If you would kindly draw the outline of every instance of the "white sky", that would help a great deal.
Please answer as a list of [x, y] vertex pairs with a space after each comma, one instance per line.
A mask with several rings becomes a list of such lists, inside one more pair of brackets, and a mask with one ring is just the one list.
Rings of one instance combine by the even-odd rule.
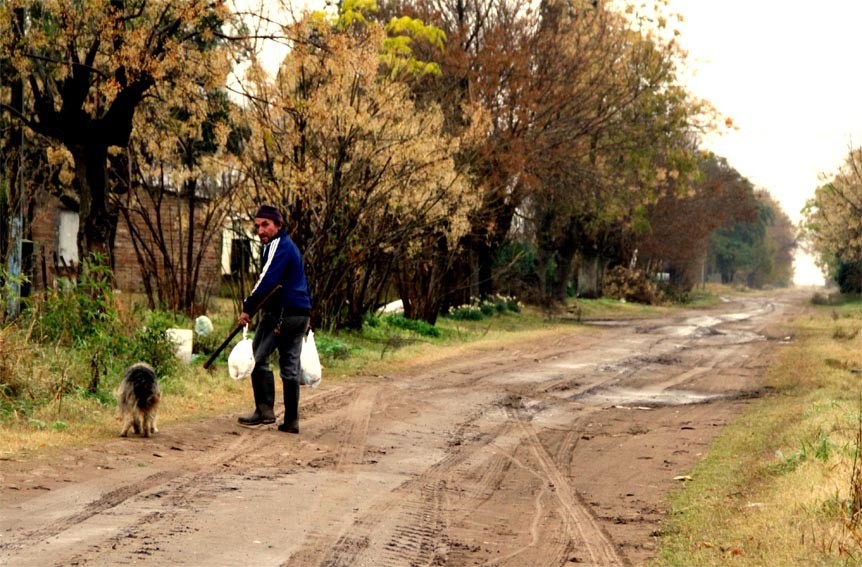
[[[862, 78], [857, 65], [859, 54], [859, 28], [862, 23], [862, 0], [822, 0], [818, 2], [788, 2], [781, 0], [670, 0], [671, 10], [682, 15], [680, 43], [688, 52], [694, 74], [687, 83], [693, 93], [712, 102], [721, 113], [732, 118], [736, 130], [704, 140], [706, 147], [728, 159], [729, 163], [756, 186], [769, 190], [795, 223], [801, 219], [800, 211], [819, 183], [818, 174], [835, 172], [852, 145], [862, 145]], [[822, 277], [809, 258], [797, 257], [796, 283], [822, 283]]]

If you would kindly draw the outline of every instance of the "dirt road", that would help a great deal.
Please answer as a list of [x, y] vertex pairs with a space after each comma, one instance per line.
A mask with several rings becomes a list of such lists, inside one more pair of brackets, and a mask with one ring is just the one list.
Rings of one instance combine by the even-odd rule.
[[656, 533], [667, 511], [666, 497], [701, 458], [713, 439], [762, 389], [762, 380], [772, 352], [793, 342], [781, 325], [799, 309], [801, 295], [726, 300], [718, 307], [659, 320], [598, 323], [517, 347], [472, 349], [431, 366], [417, 366], [398, 375], [364, 378], [302, 392], [302, 433], [298, 436], [279, 433], [274, 426], [242, 428], [232, 416], [165, 429], [153, 439], [128, 438], [29, 462], [0, 461], [0, 564], [19, 567], [56, 565], [357, 566], [467, 566], [640, 565], [654, 553]]

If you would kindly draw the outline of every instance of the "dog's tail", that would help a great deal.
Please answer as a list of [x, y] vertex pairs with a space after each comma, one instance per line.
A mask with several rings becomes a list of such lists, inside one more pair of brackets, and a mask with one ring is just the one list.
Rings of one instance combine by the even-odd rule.
[[157, 405], [160, 401], [160, 394], [156, 393], [151, 395], [147, 397], [145, 403], [141, 403], [139, 399], [138, 405], [141, 410], [151, 409]]

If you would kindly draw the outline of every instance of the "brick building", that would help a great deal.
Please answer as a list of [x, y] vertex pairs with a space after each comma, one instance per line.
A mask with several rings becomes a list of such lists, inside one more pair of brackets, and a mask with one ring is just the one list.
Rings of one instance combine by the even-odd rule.
[[[65, 208], [58, 199], [53, 198], [35, 208], [31, 226], [32, 245], [29, 259], [25, 263], [25, 269], [33, 287], [39, 289], [56, 286], [58, 279], [73, 272], [69, 267], [79, 263], [76, 239], [79, 225], [79, 213]], [[146, 195], [140, 199], [140, 206], [145, 207], [149, 222], [157, 222], [161, 229], [162, 240], [173, 258], [185, 257], [188, 233], [188, 204], [174, 195], [166, 193], [157, 207]], [[118, 289], [129, 292], [145, 292], [145, 273], [136, 254], [129, 226], [122, 214], [119, 218], [114, 245], [114, 270], [115, 284]], [[211, 235], [207, 248], [203, 251], [196, 293], [201, 296], [217, 294], [222, 274], [226, 273], [223, 258], [224, 227], [218, 226], [216, 235]], [[195, 222], [195, 234], [200, 235], [205, 231], [214, 229], [206, 227], [205, 203], [201, 203], [196, 207]], [[149, 245], [153, 240], [143, 222], [135, 221], [139, 233]], [[195, 246], [194, 255], [198, 253], [199, 246]], [[155, 264], [162, 264], [160, 256]], [[201, 238], [195, 237], [195, 243], [199, 242]]]

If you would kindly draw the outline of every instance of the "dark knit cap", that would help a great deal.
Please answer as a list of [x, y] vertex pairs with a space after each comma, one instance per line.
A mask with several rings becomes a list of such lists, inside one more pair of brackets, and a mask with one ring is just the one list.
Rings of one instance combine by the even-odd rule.
[[275, 207], [267, 205], [261, 205], [255, 215], [255, 218], [265, 218], [273, 221], [279, 225], [284, 225], [284, 219], [282, 215], [279, 210]]

